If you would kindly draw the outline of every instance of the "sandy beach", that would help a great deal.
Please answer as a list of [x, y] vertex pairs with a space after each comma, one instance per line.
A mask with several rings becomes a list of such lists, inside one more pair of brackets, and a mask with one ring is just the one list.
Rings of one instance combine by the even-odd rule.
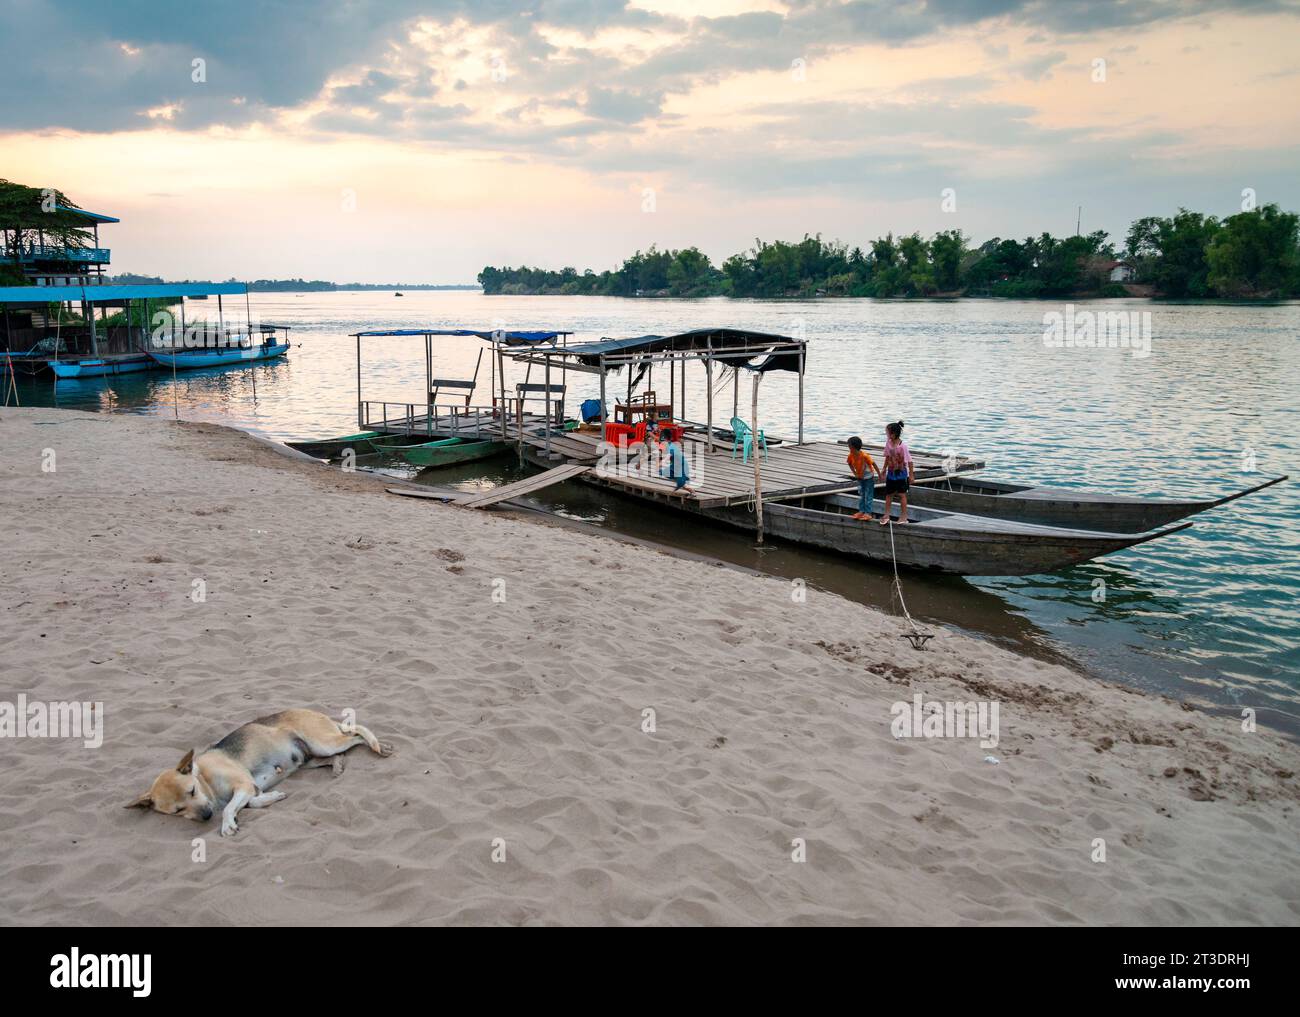
[[[1244, 733], [1241, 719], [1124, 688], [944, 630], [921, 652], [900, 638], [901, 620], [813, 589], [796, 602], [790, 584], [497, 510], [479, 512], [385, 494], [382, 481], [293, 460], [234, 429], [140, 417], [9, 407], [0, 412], [0, 498], [6, 551], [0, 564], [0, 700], [102, 702], [102, 746], [65, 738], [0, 738], [0, 922], [18, 924], [1273, 924], [1300, 922], [1300, 748], [1266, 728]], [[241, 814], [239, 835], [222, 839], [217, 821], [205, 825], [124, 808], [165, 767], [255, 717], [297, 705], [355, 717], [397, 748], [390, 759], [353, 749], [344, 774], [307, 770], [284, 782], [285, 802]], [[894, 704], [922, 701], [997, 703], [1000, 723], [996, 747], [971, 737], [896, 738]]]

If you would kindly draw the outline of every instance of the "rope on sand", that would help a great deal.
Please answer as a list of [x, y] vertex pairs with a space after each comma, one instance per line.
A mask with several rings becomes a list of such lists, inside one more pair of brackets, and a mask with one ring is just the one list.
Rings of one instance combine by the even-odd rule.
[[909, 639], [914, 649], [920, 650], [924, 648], [926, 642], [933, 637], [934, 633], [921, 630], [911, 616], [906, 606], [901, 585], [901, 580], [898, 572], [894, 544], [894, 524], [892, 520], [886, 524], [890, 535], [891, 554], [894, 576], [894, 595], [897, 599], [911, 631], [906, 633], [901, 633], [900, 638]]
[[7, 373], [5, 391], [4, 406], [8, 408], [11, 393], [16, 407], [21, 406], [16, 384], [16, 371], [13, 365], [10, 351], [6, 349], [6, 357]]

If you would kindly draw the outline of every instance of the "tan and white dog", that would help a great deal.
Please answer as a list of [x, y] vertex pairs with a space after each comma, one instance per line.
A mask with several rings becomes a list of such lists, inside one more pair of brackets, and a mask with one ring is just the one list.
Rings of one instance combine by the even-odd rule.
[[392, 755], [392, 746], [379, 742], [367, 728], [354, 724], [345, 725], [313, 710], [293, 709], [263, 717], [244, 725], [204, 751], [190, 750], [175, 768], [160, 773], [149, 791], [125, 806], [129, 808], [150, 808], [161, 813], [207, 822], [217, 810], [222, 812], [222, 836], [232, 835], [238, 828], [235, 815], [244, 807], [264, 808], [287, 797], [284, 792], [268, 790], [298, 769], [331, 766], [336, 776], [343, 772], [343, 752], [363, 743], [380, 756]]

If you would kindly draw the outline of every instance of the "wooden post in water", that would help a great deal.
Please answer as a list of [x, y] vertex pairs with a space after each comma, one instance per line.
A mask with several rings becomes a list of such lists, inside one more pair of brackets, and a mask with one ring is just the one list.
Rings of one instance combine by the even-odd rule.
[[98, 344], [93, 304], [83, 298], [83, 315], [89, 323], [90, 329], [91, 351], [93, 355], [98, 356]]
[[761, 447], [758, 440], [759, 432], [758, 400], [759, 386], [762, 375], [758, 370], [754, 374], [752, 396], [751, 446], [754, 457], [755, 510], [756, 516], [757, 542], [760, 547], [763, 543], [763, 512], [761, 478]]

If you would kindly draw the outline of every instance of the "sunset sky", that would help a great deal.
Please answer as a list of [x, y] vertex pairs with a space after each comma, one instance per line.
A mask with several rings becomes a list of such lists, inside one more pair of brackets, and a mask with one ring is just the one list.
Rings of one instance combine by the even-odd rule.
[[[751, 0], [538, 0], [532, 3], [353, 0], [346, 2], [175, 3], [0, 0], [0, 178], [63, 189], [82, 206], [123, 218], [100, 233], [118, 271], [200, 278], [308, 277], [348, 281], [471, 282], [484, 263], [608, 269], [636, 248], [697, 245], [717, 261], [762, 239], [796, 239], [807, 231], [861, 245], [884, 233], [961, 228], [972, 240], [1074, 230], [1077, 205], [1083, 205], [1083, 230], [1106, 229], [1120, 241], [1132, 218], [1188, 207], [1224, 216], [1240, 210], [1244, 188], [1291, 210], [1300, 209], [1300, 5], [1288, 2], [1034, 2], [959, 0], [905, 3]], [[955, 191], [955, 211], [941, 206], [945, 187]]]

